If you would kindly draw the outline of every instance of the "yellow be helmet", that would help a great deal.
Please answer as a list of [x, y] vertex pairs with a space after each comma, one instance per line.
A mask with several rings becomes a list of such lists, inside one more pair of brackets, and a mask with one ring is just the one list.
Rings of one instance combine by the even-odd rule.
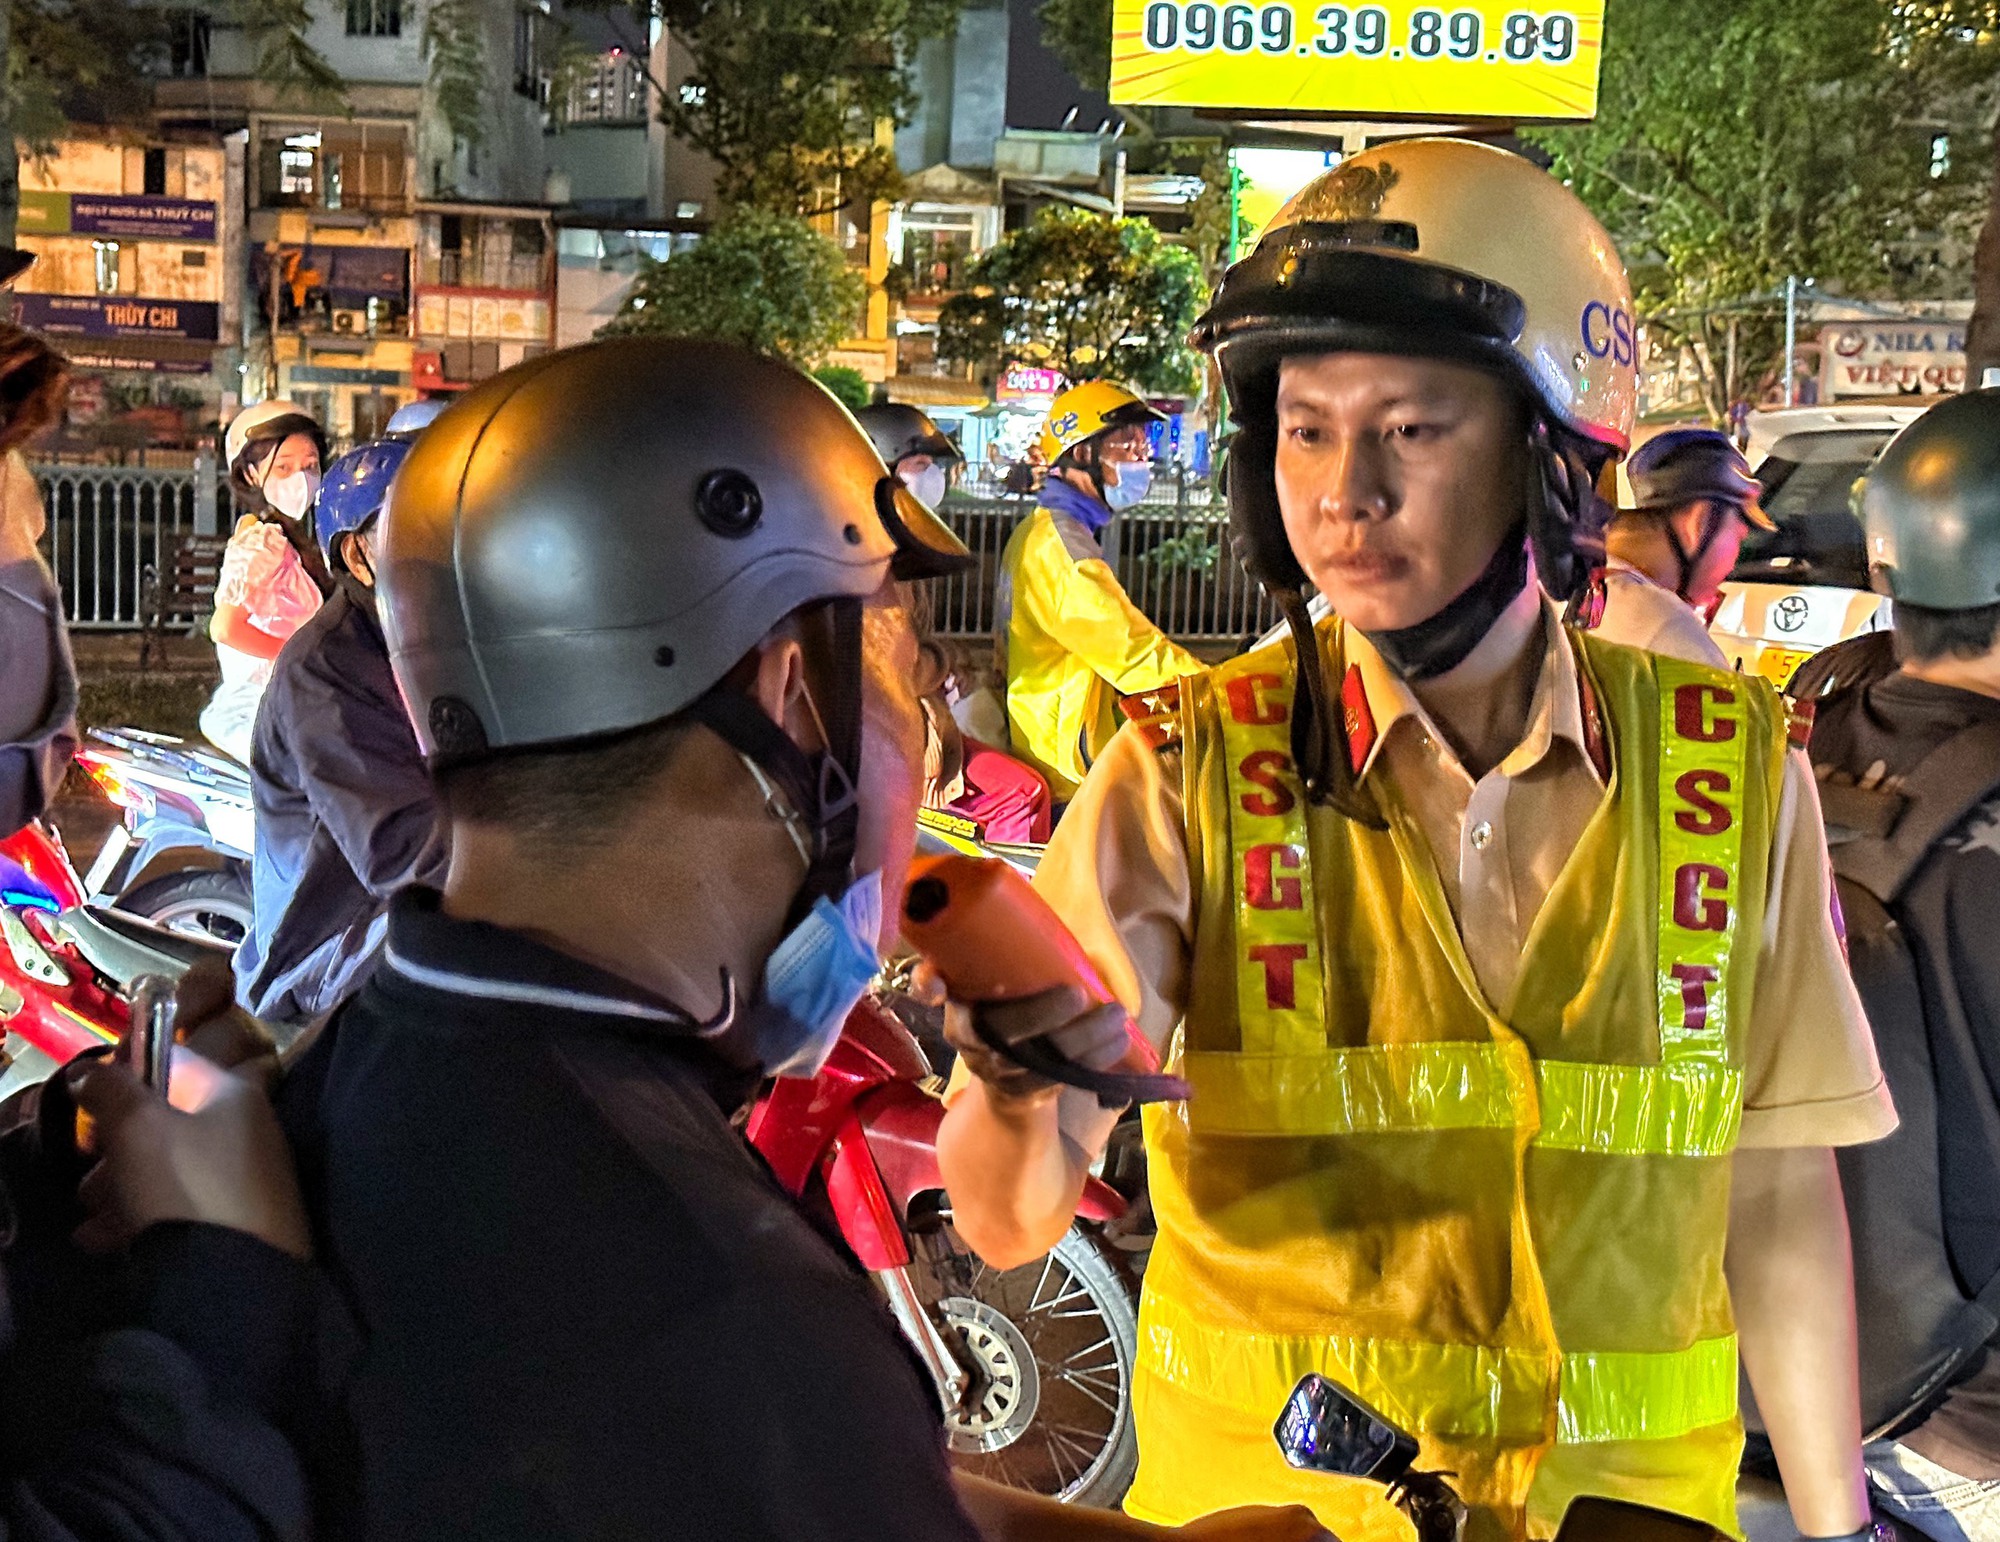
[[1110, 380], [1093, 380], [1070, 387], [1054, 399], [1040, 435], [1040, 449], [1052, 466], [1060, 457], [1098, 435], [1127, 424], [1165, 421], [1164, 417], [1131, 390]]

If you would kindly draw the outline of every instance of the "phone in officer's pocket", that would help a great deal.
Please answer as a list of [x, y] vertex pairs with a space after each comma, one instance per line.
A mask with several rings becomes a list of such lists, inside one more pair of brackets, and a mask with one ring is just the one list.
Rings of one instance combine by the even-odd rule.
[[1300, 1379], [1273, 1430], [1277, 1444], [1291, 1466], [1307, 1470], [1392, 1484], [1410, 1470], [1419, 1452], [1418, 1442], [1359, 1398], [1326, 1377], [1313, 1373]]

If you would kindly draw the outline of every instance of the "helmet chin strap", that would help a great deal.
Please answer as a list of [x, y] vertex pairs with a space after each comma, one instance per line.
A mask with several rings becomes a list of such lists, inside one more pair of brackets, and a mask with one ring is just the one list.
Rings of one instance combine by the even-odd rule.
[[862, 719], [862, 603], [842, 598], [819, 608], [823, 615], [803, 624], [821, 629], [822, 654], [830, 663], [824, 711], [808, 685], [808, 699], [819, 718], [826, 749], [810, 752], [801, 748], [748, 693], [724, 681], [688, 708], [690, 714], [724, 739], [749, 765], [771, 809], [784, 823], [808, 868], [790, 910], [786, 926], [797, 925], [820, 898], [836, 898], [853, 883], [859, 808], [857, 792]]
[[1718, 504], [1711, 500], [1703, 503], [1703, 519], [1700, 539], [1691, 553], [1685, 546], [1670, 516], [1663, 523], [1663, 529], [1678, 566], [1678, 580], [1673, 590], [1683, 601], [1692, 604], [1688, 591], [1695, 575], [1696, 566], [1713, 546], [1721, 528], [1723, 512]]
[[1431, 617], [1404, 628], [1363, 632], [1390, 668], [1407, 681], [1422, 681], [1444, 674], [1463, 662], [1527, 585], [1529, 574], [1526, 520], [1512, 525], [1479, 575], [1461, 593]]

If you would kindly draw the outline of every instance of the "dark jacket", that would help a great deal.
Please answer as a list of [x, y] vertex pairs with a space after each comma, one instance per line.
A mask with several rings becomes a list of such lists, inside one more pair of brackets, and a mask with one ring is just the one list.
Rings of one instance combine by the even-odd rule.
[[371, 590], [344, 575], [327, 603], [284, 644], [259, 709], [251, 757], [257, 835], [252, 877], [256, 923], [235, 957], [239, 1000], [255, 1015], [282, 1021], [308, 1020], [330, 1010], [359, 986], [381, 946], [389, 897], [407, 884], [441, 882], [449, 853], [428, 776], [394, 681]]
[[310, 1533], [310, 1507], [298, 1458], [281, 1433], [318, 1290], [312, 1269], [245, 1235], [213, 1226], [175, 1223], [152, 1227], [135, 1242], [114, 1296], [123, 1304], [115, 1325], [80, 1335], [64, 1331], [0, 1284], [0, 1542], [302, 1542]]
[[408, 1542], [475, 1536], [486, 1542], [972, 1542], [976, 1534], [957, 1506], [944, 1455], [937, 1399], [866, 1276], [821, 1236], [729, 1123], [752, 1084], [719, 1061], [675, 1006], [519, 934], [445, 917], [434, 894], [411, 889], [394, 900], [382, 963], [287, 1076], [279, 1098], [326, 1268], [343, 1292], [352, 1330], [321, 1335], [322, 1439], [308, 1455], [326, 1539]]
[[[2000, 955], [1994, 896], [2000, 893], [2000, 792], [1993, 793], [1938, 839], [1887, 907], [1914, 968], [1918, 1002], [1873, 1024], [1906, 1124], [1890, 1142], [1840, 1153], [1851, 1209], [1873, 1195], [1897, 1224], [1924, 1213], [1933, 1217], [1933, 1257], [1917, 1257], [1912, 1227], [1857, 1218], [1854, 1239], [1864, 1373], [1872, 1350], [1907, 1339], [1936, 1298], [1948, 1307], [1989, 1289], [2000, 1267]], [[1849, 805], [1856, 816], [1925, 797], [1921, 767], [1930, 754], [1972, 725], [2000, 723], [2000, 700], [1903, 675], [1883, 639], [1862, 638], [1826, 651], [1804, 684], [1820, 689], [1809, 754], [1826, 789], [1824, 801], [1838, 868]], [[1903, 1442], [1966, 1478], [2000, 1479], [2000, 1366], [1991, 1350]]]

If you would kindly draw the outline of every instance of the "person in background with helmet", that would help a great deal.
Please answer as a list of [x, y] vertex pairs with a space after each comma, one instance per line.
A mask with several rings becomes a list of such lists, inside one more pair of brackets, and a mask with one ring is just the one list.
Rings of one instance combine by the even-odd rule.
[[921, 410], [908, 404], [880, 401], [866, 406], [854, 415], [884, 463], [928, 509], [939, 510], [963, 466], [963, 454], [948, 434]]
[[434, 793], [393, 677], [377, 607], [375, 576], [380, 510], [412, 442], [398, 438], [357, 447], [333, 462], [313, 513], [317, 543], [335, 587], [325, 604], [284, 644], [258, 711], [251, 760], [256, 829], [253, 874], [254, 925], [235, 955], [239, 1000], [253, 1015], [277, 1022], [304, 1022], [321, 1016], [354, 992], [375, 964], [385, 934], [390, 897], [406, 886], [442, 882], [449, 855]]
[[[321, 1335], [315, 1466], [324, 1538], [754, 1538], [870, 1542], [1149, 1537], [1155, 1529], [970, 1482], [962, 1512], [944, 1457], [937, 1400], [869, 1281], [783, 1193], [731, 1123], [766, 1075], [814, 1073], [892, 942], [915, 831], [922, 734], [903, 584], [960, 570], [967, 551], [892, 477], [833, 397], [793, 369], [723, 344], [627, 337], [544, 355], [474, 388], [423, 434], [395, 479], [377, 556], [390, 660], [447, 813], [453, 855], [442, 893], [408, 889], [393, 900], [382, 963], [292, 1068], [279, 1094], [329, 1268], [352, 1306], [353, 1336]], [[1280, 1510], [1208, 1524], [1199, 1538], [1315, 1542], [1311, 1517]]]
[[1706, 428], [1671, 429], [1646, 442], [1627, 463], [1636, 506], [1615, 516], [1608, 532], [1603, 609], [1596, 630], [1605, 640], [1723, 667], [1728, 661], [1707, 634], [1707, 624], [1749, 529], [1774, 529], [1759, 503], [1760, 489], [1741, 453], [1725, 434]]
[[1054, 400], [1039, 443], [1050, 465], [1036, 510], [1016, 528], [1003, 554], [996, 603], [996, 672], [1004, 675], [1011, 748], [1045, 777], [1058, 804], [1073, 796], [1092, 760], [1116, 730], [1120, 697], [1154, 689], [1202, 669], [1200, 661], [1166, 637], [1129, 598], [1102, 554], [1099, 538], [1119, 510], [1138, 504], [1151, 484], [1150, 426], [1160, 415], [1129, 391], [1107, 380], [1074, 385]]
[[201, 732], [228, 755], [247, 762], [259, 699], [283, 643], [317, 610], [332, 584], [308, 524], [328, 446], [321, 426], [293, 403], [279, 398], [246, 407], [231, 422], [224, 439], [230, 489], [253, 510], [239, 521], [225, 550], [210, 628], [223, 678], [200, 717]]
[[1851, 960], [1904, 1123], [1893, 1139], [1842, 1156], [1854, 1237], [1865, 1418], [1882, 1435], [1865, 1449], [1868, 1475], [1880, 1507], [1935, 1542], [2000, 1542], [2000, 1149], [2000, 934], [1993, 899], [2000, 891], [2000, 391], [1986, 389], [1947, 399], [1900, 433], [1867, 476], [1860, 502], [1875, 586], [1893, 599], [1893, 632], [1864, 634], [1815, 656], [1791, 688], [1815, 707], [1809, 753], [1818, 774], [1846, 913]]
[[[1217, 357], [1235, 426], [1228, 487], [1235, 547], [1287, 616], [1290, 637], [1183, 684], [1110, 746], [1057, 830], [1035, 880], [1145, 1033], [1192, 1086], [1188, 1101], [1145, 1109], [1148, 1173], [1160, 1229], [1145, 1279], [1135, 1391], [1139, 1468], [1127, 1509], [1157, 1521], [1251, 1500], [1306, 1502], [1346, 1542], [1407, 1536], [1379, 1486], [1292, 1471], [1272, 1447], [1271, 1423], [1301, 1371], [1324, 1371], [1419, 1436], [1419, 1467], [1456, 1473], [1477, 1538], [1550, 1537], [1571, 1497], [1596, 1492], [1736, 1527], [1738, 1341], [1805, 1536], [1865, 1536], [1848, 1237], [1831, 1147], [1881, 1138], [1896, 1118], [1839, 950], [1813, 783], [1765, 683], [1608, 643], [1559, 621], [1595, 563], [1596, 477], [1628, 441], [1635, 391], [1628, 282], [1610, 239], [1570, 191], [1522, 158], [1465, 140], [1414, 139], [1358, 154], [1302, 191], [1224, 281], [1193, 339]], [[938, 1146], [958, 1230], [991, 1267], [1014, 1266], [1053, 1238], [1115, 1116], [1006, 1065], [953, 1007], [946, 1028], [966, 1060]], [[1121, 1054], [1123, 1028], [1057, 992], [986, 1013], [979, 1027], [1007, 1042], [1042, 1035], [1085, 1064]], [[1334, 612], [1315, 629], [1301, 593], [1310, 580]]]
[[412, 439], [446, 410], [450, 402], [441, 399], [420, 397], [398, 407], [384, 427], [384, 437], [388, 439]]
[[[1047, 782], [1030, 766], [962, 730], [946, 690], [953, 673], [951, 656], [931, 625], [933, 601], [927, 592], [911, 598], [911, 615], [919, 635], [919, 692], [926, 718], [926, 778], [924, 805], [974, 822], [987, 840], [1011, 844], [1042, 844], [1051, 829], [1052, 806]], [[964, 460], [953, 441], [921, 410], [905, 404], [879, 402], [855, 414], [883, 462], [925, 507], [938, 511]]]

